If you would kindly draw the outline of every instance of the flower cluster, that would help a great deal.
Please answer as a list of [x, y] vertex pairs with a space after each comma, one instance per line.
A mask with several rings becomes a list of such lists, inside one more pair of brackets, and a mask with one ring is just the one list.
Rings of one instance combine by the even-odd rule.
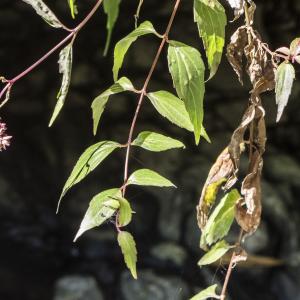
[[2, 123], [0, 120], [0, 151], [4, 150], [2, 149], [6, 150], [7, 147], [10, 146], [10, 140], [12, 137], [13, 136], [8, 136], [6, 133], [7, 128], [5, 123]]

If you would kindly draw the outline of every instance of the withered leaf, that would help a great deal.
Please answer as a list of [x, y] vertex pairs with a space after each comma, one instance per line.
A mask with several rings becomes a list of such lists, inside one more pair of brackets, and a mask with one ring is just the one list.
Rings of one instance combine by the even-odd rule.
[[265, 150], [266, 139], [266, 128], [264, 116], [265, 116], [265, 112], [264, 108], [260, 105], [259, 104], [256, 108], [256, 118], [253, 130], [254, 132], [253, 137], [253, 141], [256, 148], [259, 152], [261, 156], [263, 154]]
[[234, 163], [235, 170], [239, 169], [239, 162], [242, 150], [243, 150], [244, 138], [245, 133], [250, 123], [254, 120], [255, 114], [255, 104], [254, 106], [253, 104], [248, 107], [243, 116], [241, 124], [238, 127], [234, 132], [231, 138], [230, 145], [229, 143], [228, 149], [231, 157]]
[[197, 214], [198, 224], [201, 230], [203, 230], [207, 222], [209, 212], [211, 207], [214, 203], [218, 192], [223, 183], [230, 181], [231, 187], [235, 183], [234, 176], [234, 165], [229, 153], [227, 146], [218, 157], [214, 164], [211, 168], [202, 191], [198, 206], [197, 207]]
[[275, 87], [275, 67], [273, 64], [272, 60], [269, 59], [266, 50], [262, 46], [258, 32], [254, 35], [258, 38], [251, 39], [251, 43], [246, 46], [244, 52], [247, 59], [247, 64], [246, 69], [251, 81], [253, 87], [252, 94], [258, 95], [266, 91], [273, 90]]
[[261, 184], [260, 186], [261, 173], [263, 162], [262, 157], [257, 150], [252, 157], [252, 161], [250, 163], [250, 172], [245, 178], [242, 184], [241, 194], [245, 197], [237, 203], [236, 208], [236, 219], [238, 223], [244, 231], [250, 234], [254, 233], [257, 229], [260, 223], [262, 207], [261, 204]]
[[227, 0], [227, 1], [232, 8], [234, 9], [234, 14], [235, 16], [234, 20], [238, 19], [244, 12], [244, 4], [245, 0]]
[[229, 62], [236, 73], [241, 84], [243, 85], [242, 75], [243, 69], [243, 61], [244, 49], [246, 46], [248, 42], [247, 30], [246, 26], [242, 26], [237, 29], [233, 35], [232, 34], [231, 40], [227, 47], [227, 53], [226, 55]]

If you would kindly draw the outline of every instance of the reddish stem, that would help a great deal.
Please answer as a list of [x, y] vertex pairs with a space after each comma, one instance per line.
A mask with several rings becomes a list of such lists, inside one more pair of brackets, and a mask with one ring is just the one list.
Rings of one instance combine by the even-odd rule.
[[62, 27], [66, 30], [70, 32], [71, 33], [67, 36], [61, 41], [51, 49], [43, 56], [34, 63], [19, 74], [12, 79], [8, 80], [7, 79], [8, 84], [6, 84], [0, 93], [0, 100], [4, 95], [12, 86], [14, 83], [25, 76], [38, 66], [43, 62], [53, 53], [62, 46], [68, 41], [72, 39], [74, 40], [77, 34], [85, 25], [91, 18], [97, 10], [103, 1], [104, 0], [98, 0], [92, 9], [88, 14], [74, 29], [70, 29], [65, 26]]
[[140, 91], [140, 95], [136, 109], [130, 128], [128, 138], [126, 154], [124, 170], [124, 187], [122, 191], [123, 196], [125, 195], [126, 191], [126, 184], [128, 177], [129, 158], [130, 154], [132, 138], [136, 123], [144, 98], [147, 93], [147, 88], [157, 64], [162, 51], [165, 45], [168, 40], [168, 36], [170, 31], [181, 0], [176, 0], [171, 16], [164, 35], [162, 36], [162, 40], [155, 57], [147, 77], [144, 83], [142, 90]]

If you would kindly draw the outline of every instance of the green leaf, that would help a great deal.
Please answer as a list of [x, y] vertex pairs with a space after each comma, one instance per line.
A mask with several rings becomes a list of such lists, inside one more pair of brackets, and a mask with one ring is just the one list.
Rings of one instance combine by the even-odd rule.
[[132, 211], [129, 201], [124, 198], [117, 198], [120, 204], [119, 212], [119, 216], [118, 220], [119, 222], [119, 226], [126, 226], [131, 222], [132, 218]]
[[51, 26], [57, 28], [61, 28], [63, 27], [62, 24], [55, 15], [49, 8], [42, 0], [24, 0], [22, 1], [30, 5], [35, 9], [36, 13], [40, 16]]
[[82, 180], [91, 172], [110, 154], [117, 148], [121, 147], [121, 145], [117, 143], [109, 141], [103, 141], [93, 145], [86, 149], [77, 162], [70, 175], [63, 188], [59, 201], [57, 211], [58, 211], [61, 200], [68, 190], [76, 184]]
[[133, 31], [124, 38], [119, 41], [116, 45], [114, 51], [114, 60], [113, 73], [114, 81], [118, 80], [118, 75], [119, 71], [122, 66], [124, 58], [128, 50], [132, 43], [136, 41], [138, 37], [149, 34], [153, 34], [158, 35], [150, 21], [146, 21], [141, 24]]
[[198, 263], [199, 266], [207, 265], [211, 264], [216, 261], [220, 259], [225, 253], [227, 253], [230, 248], [233, 248], [224, 240], [223, 240], [219, 242], [212, 247], [209, 252], [208, 252], [202, 257]]
[[118, 242], [124, 257], [125, 262], [132, 275], [136, 280], [137, 278], [136, 264], [137, 262], [137, 254], [136, 245], [133, 237], [129, 232], [121, 231], [118, 235]]
[[195, 142], [199, 144], [204, 114], [203, 107], [203, 101], [205, 89], [204, 78], [205, 67], [200, 54], [198, 50], [184, 44], [170, 40], [168, 51], [168, 59], [169, 69], [178, 95], [184, 102], [187, 111], [194, 128]]
[[216, 291], [217, 285], [215, 284], [202, 291], [198, 294], [191, 298], [190, 300], [203, 300], [211, 298], [215, 298], [217, 299], [221, 298], [216, 294]]
[[104, 0], [103, 4], [104, 8], [104, 11], [107, 15], [107, 22], [106, 26], [107, 30], [107, 36], [104, 53], [104, 56], [106, 56], [109, 49], [110, 44], [111, 40], [112, 32], [118, 17], [119, 13], [119, 8], [121, 0]]
[[168, 187], [176, 187], [172, 182], [155, 172], [151, 170], [147, 169], [141, 169], [136, 171], [129, 177], [129, 178], [127, 182], [128, 185], [136, 185], [147, 186]]
[[93, 113], [93, 131], [94, 135], [96, 135], [99, 122], [102, 114], [108, 101], [110, 96], [116, 94], [120, 93], [124, 91], [134, 91], [134, 88], [131, 82], [128, 78], [124, 77], [122, 77], [114, 84], [112, 86], [97, 97], [94, 100], [91, 105]]
[[68, 0], [68, 3], [69, 5], [72, 18], [75, 19], [76, 14], [78, 13], [77, 9], [76, 0]]
[[233, 189], [223, 197], [212, 213], [208, 220], [206, 225], [202, 233], [201, 240], [201, 248], [206, 248], [206, 245], [210, 245], [221, 239], [227, 235], [234, 220], [235, 208], [236, 203], [241, 197], [239, 193], [236, 189]]
[[133, 146], [138, 146], [150, 151], [158, 152], [176, 148], [185, 148], [184, 144], [181, 142], [175, 139], [156, 133], [148, 131], [143, 131], [145, 132], [141, 132], [138, 136], [132, 143]]
[[223, 49], [225, 41], [225, 28], [227, 21], [225, 11], [222, 5], [216, 0], [194, 0], [194, 20], [197, 24], [199, 33], [203, 41], [204, 47], [206, 51], [210, 73], [209, 79], [213, 77], [215, 74], [221, 61]]
[[[176, 125], [189, 131], [193, 132], [193, 126], [191, 122], [183, 101], [169, 92], [165, 91], [156, 91], [158, 92], [148, 93], [147, 96], [150, 101], [155, 108], [162, 116], [166, 118], [172, 123]], [[210, 140], [206, 132], [204, 127], [202, 125], [201, 134], [210, 144]]]
[[63, 49], [61, 51], [59, 55], [59, 73], [63, 74], [61, 87], [57, 97], [57, 101], [53, 114], [49, 123], [50, 128], [57, 117], [63, 106], [69, 89], [71, 78], [72, 66], [73, 48], [72, 50], [73, 42], [72, 42]]
[[89, 205], [89, 207], [82, 221], [79, 229], [75, 237], [74, 242], [85, 232], [88, 230], [101, 225], [104, 222], [114, 215], [117, 209], [119, 208], [120, 204], [118, 200], [114, 200], [113, 198], [122, 196], [120, 190], [120, 189], [115, 188], [108, 190], [104, 191], [94, 196]]
[[275, 89], [276, 95], [276, 104], [278, 105], [277, 122], [279, 121], [282, 115], [284, 109], [288, 102], [291, 92], [293, 84], [293, 82], [295, 78], [295, 70], [293, 66], [293, 65], [288, 62], [282, 62], [278, 67], [276, 71], [275, 78], [276, 85]]
[[178, 98], [172, 94], [166, 91], [156, 91], [158, 92], [148, 93], [147, 96], [153, 105], [160, 114], [171, 122], [180, 127], [192, 132], [193, 130], [193, 126], [191, 122], [183, 101]]

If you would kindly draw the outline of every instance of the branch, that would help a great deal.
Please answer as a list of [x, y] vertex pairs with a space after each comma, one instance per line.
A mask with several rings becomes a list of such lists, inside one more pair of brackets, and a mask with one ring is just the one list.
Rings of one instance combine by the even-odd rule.
[[[0, 92], [0, 102], [2, 98], [2, 97], [10, 91], [14, 83], [16, 82], [28, 74], [43, 62], [52, 54], [67, 42], [72, 39], [74, 40], [76, 37], [78, 32], [82, 29], [95, 13], [100, 6], [102, 4], [103, 0], [98, 0], [94, 6], [88, 14], [74, 29], [70, 29], [65, 26], [62, 27], [67, 31], [71, 33], [68, 35], [51, 49], [43, 56], [19, 74], [13, 78], [11, 79], [6, 79], [5, 82], [7, 83]], [[6, 98], [2, 104], [0, 104], [0, 107], [4, 105], [7, 101], [8, 96]]]
[[163, 36], [162, 35], [162, 40], [155, 57], [147, 77], [145, 81], [142, 89], [140, 92], [140, 96], [136, 109], [130, 128], [128, 138], [124, 170], [124, 187], [122, 191], [123, 195], [124, 196], [126, 192], [126, 184], [128, 177], [129, 158], [130, 154], [132, 138], [136, 123], [140, 110], [142, 104], [145, 96], [147, 93], [147, 88], [157, 64], [160, 57], [162, 51], [165, 45], [168, 41], [168, 36], [170, 32], [176, 14], [181, 1], [182, 0], [176, 0], [170, 19], [165, 32]]
[[[221, 294], [220, 296], [220, 300], [225, 300], [227, 291], [228, 284], [232, 273], [232, 271], [236, 262], [236, 258], [238, 254], [236, 250], [235, 250], [232, 255], [227, 271], [224, 282]], [[236, 244], [236, 249], [239, 248], [240, 245], [242, 240], [243, 234], [244, 233], [242, 229], [241, 229], [238, 240]]]

